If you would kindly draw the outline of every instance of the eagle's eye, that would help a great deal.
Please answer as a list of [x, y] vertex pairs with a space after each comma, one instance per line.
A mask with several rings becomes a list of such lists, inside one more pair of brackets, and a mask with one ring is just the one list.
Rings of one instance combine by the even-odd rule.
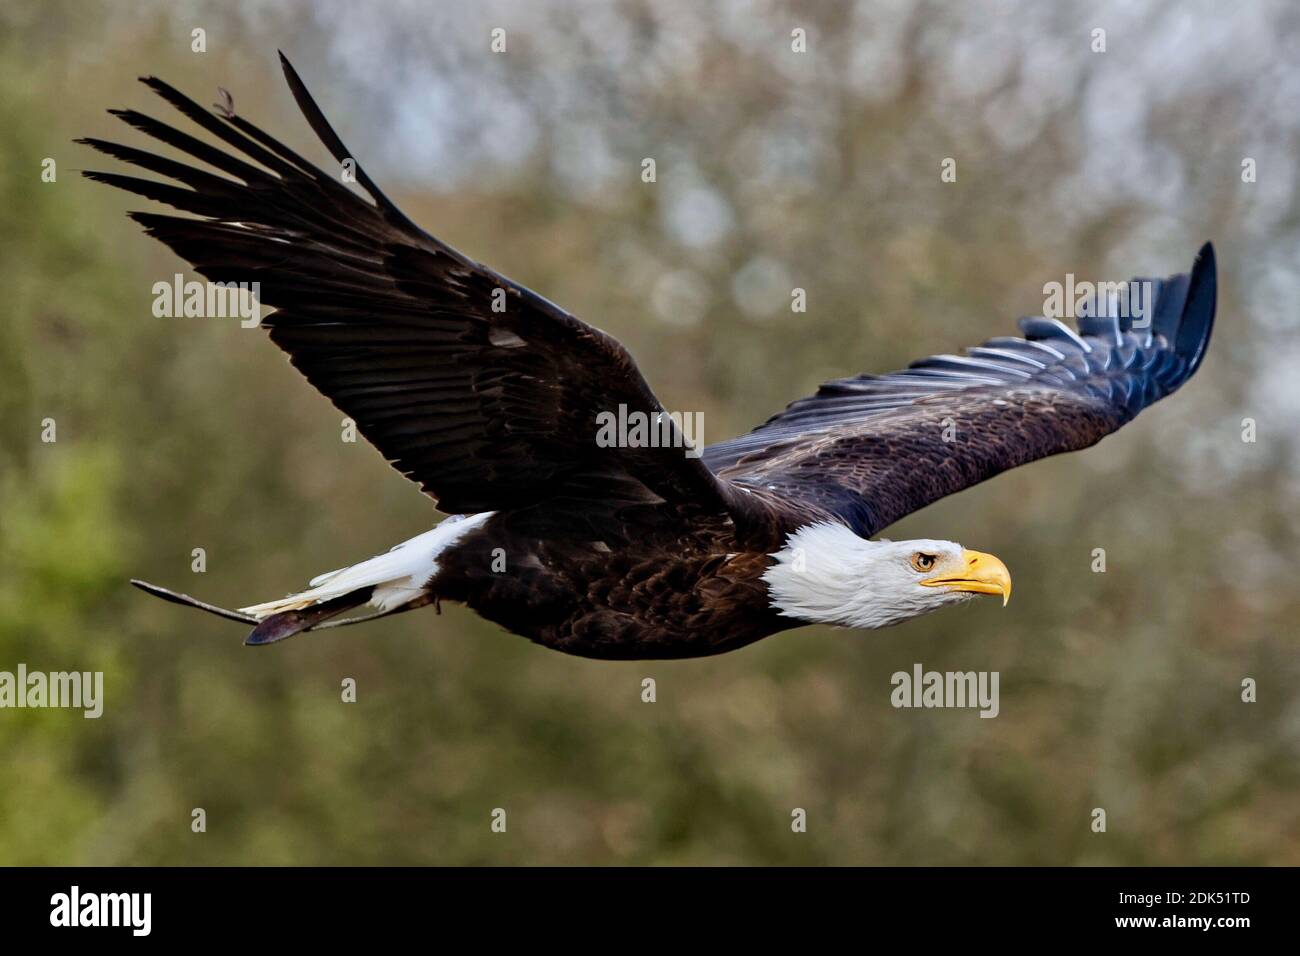
[[927, 571], [932, 569], [936, 562], [936, 555], [918, 552], [911, 556], [911, 564], [914, 569], [919, 572]]

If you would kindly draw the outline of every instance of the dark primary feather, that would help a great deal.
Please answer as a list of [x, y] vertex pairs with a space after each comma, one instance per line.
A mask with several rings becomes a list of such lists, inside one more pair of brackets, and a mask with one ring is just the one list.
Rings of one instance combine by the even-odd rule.
[[797, 401], [753, 432], [706, 448], [703, 458], [713, 471], [783, 512], [783, 523], [796, 526], [820, 515], [837, 515], [864, 537], [942, 497], [1029, 461], [1090, 446], [1178, 387], [1197, 370], [1209, 342], [1215, 312], [1216, 273], [1213, 249], [1207, 242], [1190, 273], [1152, 281], [1154, 308], [1146, 328], [1134, 328], [1129, 318], [1106, 314], [1080, 319], [1078, 332], [1055, 319], [1027, 318], [1020, 323], [1024, 338], [995, 338], [961, 356], [937, 356], [920, 360], [904, 371], [836, 380], [823, 384], [815, 395]]
[[[447, 511], [468, 512], [523, 508], [545, 501], [594, 498], [637, 502], [684, 501], [718, 511], [724, 491], [698, 459], [687, 459], [680, 448], [598, 448], [596, 415], [621, 405], [647, 414], [663, 410], [626, 351], [614, 339], [423, 232], [396, 208], [357, 164], [354, 179], [371, 197], [369, 202], [330, 174], [234, 113], [229, 97], [212, 113], [152, 76], [141, 81], [191, 121], [232, 149], [221, 149], [134, 110], [111, 111], [130, 126], [219, 171], [220, 175], [128, 146], [91, 138], [81, 143], [180, 185], [106, 172], [86, 172], [87, 177], [169, 205], [198, 218], [135, 212], [133, 218], [214, 282], [260, 282], [262, 303], [275, 309], [261, 323], [307, 379], [356, 422], [358, 428], [398, 469], [419, 483]], [[291, 65], [281, 57], [293, 95], [312, 128], [340, 164], [354, 158], [316, 106]], [[492, 310], [497, 290], [504, 292], [505, 312]]]

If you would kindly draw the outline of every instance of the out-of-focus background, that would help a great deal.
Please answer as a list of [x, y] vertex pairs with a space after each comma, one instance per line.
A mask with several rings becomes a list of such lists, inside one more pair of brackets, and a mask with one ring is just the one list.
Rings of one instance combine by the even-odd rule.
[[[1300, 517], [1300, 11], [1292, 4], [971, 2], [527, 2], [121, 3], [8, 0], [0, 10], [0, 272], [0, 670], [104, 670], [104, 717], [59, 710], [0, 710], [0, 864], [578, 864], [1300, 864], [1300, 663], [1296, 651]], [[889, 535], [950, 537], [1005, 558], [1017, 581], [1008, 609], [986, 601], [873, 633], [804, 628], [718, 658], [676, 663], [599, 663], [545, 651], [451, 606], [254, 650], [241, 647], [244, 628], [144, 597], [125, 581], [140, 576], [231, 606], [276, 596], [427, 529], [436, 519], [429, 503], [367, 444], [340, 442], [340, 417], [259, 333], [225, 319], [155, 319], [151, 286], [183, 268], [122, 214], [149, 205], [80, 179], [77, 168], [115, 168], [71, 139], [89, 135], [147, 145], [103, 110], [123, 106], [179, 120], [134, 79], [153, 72], [207, 104], [226, 86], [239, 112], [320, 163], [328, 163], [279, 76], [275, 50], [282, 47], [366, 169], [428, 230], [621, 338], [669, 408], [704, 411], [708, 441], [740, 433], [827, 378], [894, 367], [1014, 331], [1014, 318], [1042, 310], [1044, 283], [1185, 271], [1204, 239], [1217, 243], [1221, 281], [1218, 332], [1199, 376], [1098, 448], [1026, 467], [911, 516]], [[890, 675], [919, 662], [928, 669], [1000, 671], [1001, 715], [892, 709]], [[657, 679], [657, 703], [641, 702], [642, 678]], [[792, 288], [807, 290], [807, 313], [790, 311]], [[490, 832], [492, 809], [507, 810], [507, 833]], [[1242, 679], [1258, 681], [1258, 702], [1242, 703]], [[791, 832], [792, 809], [807, 810], [807, 833]], [[643, 158], [656, 159], [657, 183], [641, 182]], [[1107, 833], [1091, 832], [1095, 807], [1107, 810]], [[506, 30], [506, 53], [490, 51], [492, 29]], [[206, 549], [207, 572], [191, 571], [193, 548]], [[357, 680], [357, 702], [339, 699], [347, 677]], [[56, 421], [57, 442], [41, 442], [43, 419]]]

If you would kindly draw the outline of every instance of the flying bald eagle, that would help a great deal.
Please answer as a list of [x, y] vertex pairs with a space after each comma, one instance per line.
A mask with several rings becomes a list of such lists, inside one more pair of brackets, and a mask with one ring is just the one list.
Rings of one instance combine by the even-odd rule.
[[[1090, 446], [1181, 385], [1197, 370], [1209, 342], [1216, 302], [1215, 258], [1207, 243], [1189, 273], [1144, 282], [1150, 291], [1141, 322], [1099, 300], [1075, 330], [1052, 318], [1023, 318], [1020, 337], [998, 337], [964, 353], [920, 359], [904, 371], [832, 380], [747, 434], [687, 455], [680, 440], [609, 447], [596, 440], [602, 414], [623, 407], [658, 416], [677, 440], [683, 438], [621, 344], [538, 295], [457, 252], [409, 221], [360, 168], [282, 55], [288, 85], [312, 129], [369, 200], [235, 113], [228, 93], [211, 113], [156, 77], [141, 82], [231, 150], [220, 149], [137, 111], [110, 111], [129, 125], [218, 171], [214, 172], [97, 138], [77, 141], [182, 185], [93, 170], [84, 175], [191, 215], [129, 214], [212, 282], [259, 282], [270, 339], [391, 463], [453, 516], [383, 555], [315, 577], [301, 593], [232, 611], [137, 580], [150, 593], [253, 625], [246, 644], [269, 644], [295, 634], [454, 600], [517, 634], [565, 653], [607, 659], [679, 658], [719, 654], [804, 623], [878, 629], [981, 594], [1010, 597], [1010, 573], [999, 559], [944, 540], [870, 540], [894, 521], [942, 497], [1033, 460]], [[337, 617], [364, 604], [376, 610], [359, 618]]]

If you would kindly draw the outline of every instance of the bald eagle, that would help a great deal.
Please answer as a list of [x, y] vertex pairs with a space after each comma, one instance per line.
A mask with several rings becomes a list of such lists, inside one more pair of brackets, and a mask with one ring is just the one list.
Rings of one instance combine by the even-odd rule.
[[[213, 283], [260, 282], [261, 302], [275, 309], [260, 322], [293, 365], [397, 468], [453, 517], [382, 555], [314, 578], [304, 591], [234, 611], [136, 580], [149, 593], [252, 625], [246, 644], [269, 644], [303, 631], [367, 620], [447, 600], [460, 602], [510, 631], [568, 654], [607, 659], [684, 658], [722, 653], [805, 623], [877, 629], [980, 595], [1011, 596], [1010, 572], [998, 558], [945, 540], [872, 540], [887, 525], [933, 501], [1032, 460], [1093, 445], [1192, 377], [1206, 352], [1216, 308], [1214, 250], [1206, 243], [1189, 273], [1140, 282], [1150, 293], [1139, 318], [1097, 299], [1075, 329], [1054, 318], [1023, 318], [1020, 337], [996, 337], [964, 353], [923, 358], [902, 371], [832, 380], [742, 436], [684, 454], [685, 441], [597, 443], [598, 421], [616, 408], [638, 409], [683, 438], [625, 349], [613, 338], [424, 232], [401, 212], [358, 165], [282, 55], [288, 85], [308, 123], [348, 176], [323, 171], [235, 112], [228, 93], [211, 113], [156, 77], [141, 82], [229, 149], [217, 147], [137, 111], [110, 111], [125, 123], [217, 171], [96, 138], [78, 142], [180, 185], [110, 172], [86, 171], [89, 178], [174, 207], [186, 216], [133, 211], [129, 216]], [[374, 609], [358, 618], [339, 616], [365, 604]]]

